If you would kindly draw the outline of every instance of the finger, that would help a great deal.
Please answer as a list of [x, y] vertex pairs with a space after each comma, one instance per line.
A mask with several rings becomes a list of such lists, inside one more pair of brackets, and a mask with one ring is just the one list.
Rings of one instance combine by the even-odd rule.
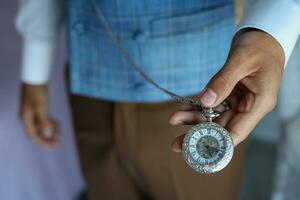
[[182, 145], [185, 134], [181, 135], [175, 138], [172, 144], [172, 150], [175, 152], [181, 152], [182, 150]]
[[245, 139], [250, 133], [251, 132], [262, 117], [263, 116], [257, 116], [257, 114], [250, 112], [248, 113], [239, 113], [228, 123], [227, 128], [231, 135], [235, 146], [237, 145]]
[[[218, 124], [222, 126], [222, 127], [226, 127], [228, 123], [238, 111], [238, 108], [241, 101], [242, 97], [241, 93], [235, 88], [233, 91], [221, 104], [213, 109], [221, 113], [221, 115], [215, 119], [213, 121]], [[226, 101], [226, 105], [225, 105], [222, 103]]]
[[214, 108], [214, 110], [220, 112], [218, 113], [223, 113], [228, 109], [223, 105], [225, 104], [219, 104], [218, 106]]
[[27, 133], [31, 138], [32, 139], [37, 143], [43, 146], [48, 146], [46, 142], [40, 137], [39, 130], [37, 129], [39, 129], [35, 122], [35, 120], [34, 113], [30, 111], [24, 111], [21, 115], [22, 120]]
[[[242, 94], [241, 88], [240, 90], [239, 85], [236, 85], [236, 86], [230, 94], [222, 103], [212, 109], [222, 114], [214, 120], [217, 123], [221, 123], [224, 127], [230, 118], [234, 113], [239, 111], [239, 107], [241, 107], [240, 105], [243, 99], [243, 93], [245, 93], [245, 90]], [[248, 100], [248, 99], [249, 98], [245, 99]], [[252, 92], [251, 94], [253, 95]], [[229, 111], [231, 112], [228, 112]]]
[[58, 143], [58, 129], [57, 125], [54, 120], [45, 113], [43, 112], [38, 112], [36, 119], [36, 123], [39, 128], [39, 135], [40, 139], [44, 141], [47, 145], [49, 147], [55, 147]]
[[197, 124], [197, 123], [205, 121], [205, 118], [203, 116], [202, 117], [198, 111], [177, 111], [170, 117], [169, 122], [172, 125], [188, 125]]
[[236, 113], [234, 110], [229, 110], [227, 111], [226, 111], [219, 116], [219, 117], [214, 120], [214, 122], [222, 126], [222, 127], [226, 127], [229, 121], [233, 118]]
[[184, 111], [191, 111], [196, 109], [192, 106], [187, 104], [182, 104], [179, 109], [179, 110]]
[[251, 132], [255, 127], [260, 120], [271, 110], [272, 110], [273, 104], [271, 101], [268, 101], [262, 97], [258, 97], [260, 98], [257, 98], [252, 106], [251, 110], [244, 112], [240, 112], [235, 115], [229, 122], [226, 127], [227, 129], [231, 134], [235, 145], [237, 145], [243, 141]]
[[250, 73], [248, 69], [250, 65], [250, 61], [249, 63], [237, 63], [239, 62], [234, 60], [236, 60], [236, 56], [230, 56], [228, 60], [221, 70], [211, 79], [202, 93], [200, 99], [201, 103], [206, 107], [215, 107], [218, 105], [227, 98], [239, 81]]

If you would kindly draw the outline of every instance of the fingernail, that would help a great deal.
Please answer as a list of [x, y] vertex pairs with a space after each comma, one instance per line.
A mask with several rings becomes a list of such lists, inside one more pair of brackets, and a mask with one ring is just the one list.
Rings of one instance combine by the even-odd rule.
[[175, 123], [173, 124], [175, 125], [183, 125], [185, 123], [183, 121], [179, 121]]
[[176, 141], [173, 141], [171, 147], [174, 152], [177, 153], [181, 152], [181, 149], [176, 146]]
[[182, 121], [178, 121], [174, 123], [172, 124], [174, 125], [183, 125], [185, 123]]
[[53, 133], [51, 129], [50, 128], [46, 128], [43, 132], [43, 136], [47, 139], [49, 139], [53, 137]]
[[202, 104], [204, 104], [206, 106], [210, 106], [214, 104], [217, 99], [217, 95], [212, 89], [208, 88], [204, 91], [204, 93], [201, 97], [200, 99]]
[[180, 153], [182, 150], [178, 148], [176, 148], [172, 150], [176, 153]]

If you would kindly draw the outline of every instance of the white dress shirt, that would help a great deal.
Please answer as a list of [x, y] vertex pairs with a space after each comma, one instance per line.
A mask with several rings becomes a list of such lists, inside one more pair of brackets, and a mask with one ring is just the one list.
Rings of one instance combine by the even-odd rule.
[[[22, 69], [21, 76], [22, 81], [29, 84], [44, 84], [48, 82], [53, 62], [53, 54], [55, 47], [55, 42], [62, 23], [63, 9], [64, 0], [20, 0], [20, 6], [16, 21], [16, 25], [17, 29], [21, 34], [24, 40], [22, 61], [21, 65]], [[285, 64], [286, 64], [300, 33], [300, 0], [254, 0], [249, 9], [246, 10], [236, 31], [238, 31], [244, 28], [256, 28], [265, 31], [276, 39], [283, 48], [285, 56]]]

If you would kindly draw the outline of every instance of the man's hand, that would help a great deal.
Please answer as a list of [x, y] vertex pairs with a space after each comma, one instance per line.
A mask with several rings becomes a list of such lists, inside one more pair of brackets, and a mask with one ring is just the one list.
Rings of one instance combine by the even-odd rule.
[[58, 131], [58, 126], [56, 122], [49, 116], [47, 106], [47, 85], [36, 85], [22, 84], [22, 91], [20, 111], [20, 116], [27, 132], [32, 139], [43, 146], [51, 148], [56, 146], [58, 141], [59, 132]]
[[[275, 107], [276, 103], [282, 75], [284, 68], [284, 52], [280, 45], [276, 40], [266, 33], [255, 29], [251, 29], [237, 35], [233, 41], [229, 55], [225, 64], [219, 72], [211, 79], [206, 88], [201, 94], [200, 100], [203, 106], [208, 107], [217, 107], [220, 103], [226, 99], [230, 102], [232, 108], [221, 115], [215, 121], [227, 129], [231, 134], [235, 145], [237, 145], [245, 139], [255, 127], [260, 120]], [[170, 120], [171, 125], [194, 124], [204, 121], [198, 115], [196, 111], [187, 106], [183, 106], [180, 110], [173, 114]], [[180, 151], [183, 137], [182, 135], [174, 140], [173, 147], [173, 151]]]

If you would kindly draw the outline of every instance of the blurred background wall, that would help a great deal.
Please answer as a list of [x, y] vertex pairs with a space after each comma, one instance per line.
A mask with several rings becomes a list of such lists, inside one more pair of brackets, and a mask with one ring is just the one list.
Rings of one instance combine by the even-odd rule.
[[[18, 118], [18, 107], [20, 86], [19, 75], [19, 65], [21, 45], [21, 41], [14, 28], [14, 19], [17, 9], [17, 1], [1, 0], [0, 5], [0, 119], [0, 200], [72, 200], [76, 198], [84, 186], [80, 171], [75, 147], [67, 97], [63, 76], [63, 67], [65, 59], [64, 44], [64, 37], [60, 39], [55, 64], [55, 68], [50, 86], [50, 110], [52, 115], [61, 122], [63, 135], [59, 149], [51, 150], [43, 149], [32, 142], [26, 135]], [[299, 98], [287, 98], [298, 92], [300, 83], [299, 79], [300, 73], [295, 73], [295, 69], [300, 69], [298, 55], [300, 48], [299, 42], [288, 66], [288, 70], [285, 76], [279, 104], [281, 109], [276, 109], [261, 122], [247, 141], [246, 169], [241, 192], [241, 200], [270, 200], [277, 182], [277, 154], [278, 146], [282, 143], [281, 136], [284, 132], [282, 128], [282, 121], [288, 121], [287, 119], [295, 118], [299, 110], [295, 109], [299, 104]], [[246, 6], [252, 0], [247, 0]]]

